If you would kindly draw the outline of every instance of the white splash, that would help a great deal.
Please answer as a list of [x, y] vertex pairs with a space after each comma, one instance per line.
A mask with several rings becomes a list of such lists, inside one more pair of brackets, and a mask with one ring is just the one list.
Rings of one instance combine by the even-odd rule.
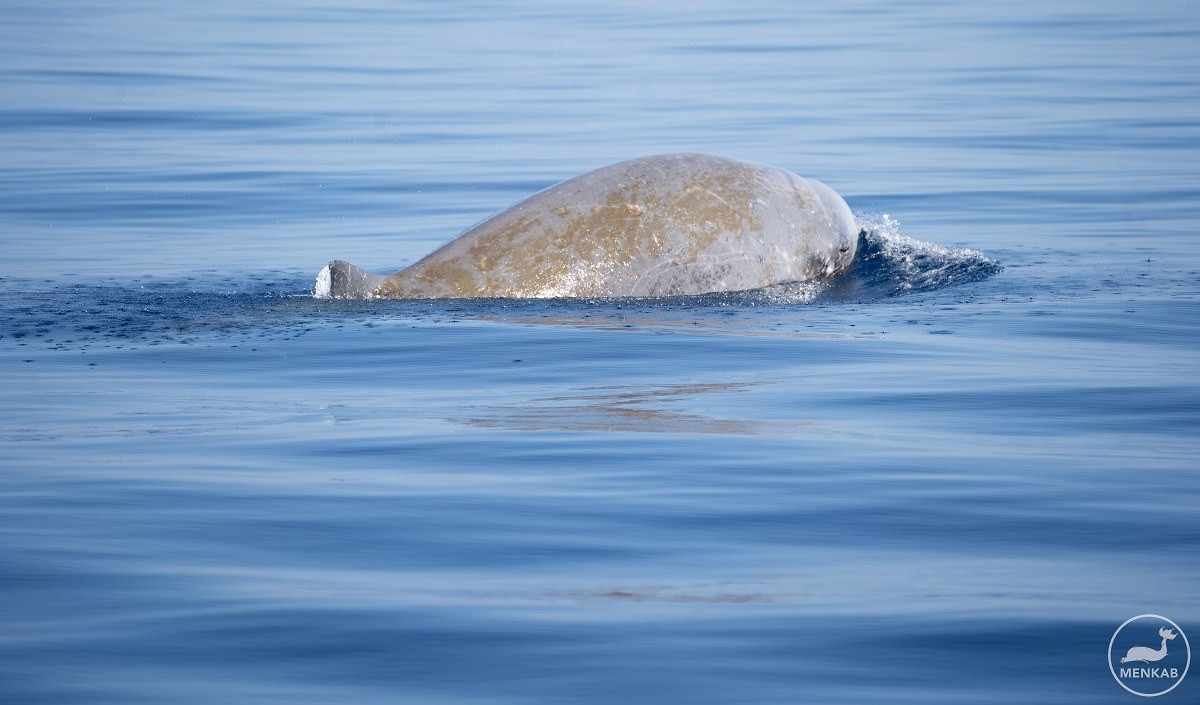
[[856, 214], [856, 222], [866, 241], [864, 251], [859, 254], [864, 260], [877, 259], [883, 265], [879, 273], [887, 272], [895, 291], [921, 291], [939, 288], [999, 271], [999, 263], [975, 249], [949, 247], [922, 241], [900, 234], [900, 221], [885, 213], [879, 214]]

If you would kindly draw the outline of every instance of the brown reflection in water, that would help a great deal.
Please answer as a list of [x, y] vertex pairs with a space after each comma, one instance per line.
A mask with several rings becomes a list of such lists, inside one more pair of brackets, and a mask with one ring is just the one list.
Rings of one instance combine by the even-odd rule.
[[515, 430], [538, 430], [713, 434], [724, 435], [760, 435], [784, 432], [812, 424], [807, 422], [785, 422], [756, 419], [719, 418], [702, 414], [694, 410], [682, 411], [663, 408], [663, 404], [676, 403], [708, 394], [737, 392], [763, 384], [757, 382], [658, 385], [646, 388], [630, 387], [590, 387], [572, 395], [537, 398], [525, 403], [499, 406], [477, 407], [478, 415], [450, 420], [479, 427]]
[[691, 335], [723, 335], [810, 340], [826, 340], [875, 337], [877, 333], [866, 331], [846, 330], [844, 319], [831, 316], [825, 319], [815, 318], [811, 315], [802, 321], [790, 320], [786, 322], [775, 320], [769, 321], [758, 318], [718, 317], [712, 314], [697, 319], [685, 310], [667, 311], [632, 311], [617, 313], [597, 312], [584, 317], [537, 315], [489, 315], [473, 317], [479, 320], [525, 325], [560, 326], [591, 330], [662, 333], [679, 333]]
[[668, 585], [630, 586], [590, 589], [555, 590], [535, 593], [529, 596], [535, 601], [556, 602], [594, 603], [616, 602], [737, 604], [772, 603], [777, 601], [775, 596], [768, 594], [766, 585], [721, 582], [686, 585]]

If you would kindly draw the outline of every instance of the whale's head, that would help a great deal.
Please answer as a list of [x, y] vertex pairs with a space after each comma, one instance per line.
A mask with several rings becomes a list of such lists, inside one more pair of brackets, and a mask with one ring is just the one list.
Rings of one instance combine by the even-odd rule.
[[826, 248], [822, 248], [823, 260], [825, 264], [824, 276], [832, 276], [846, 271], [855, 258], [861, 231], [851, 210], [843, 198], [829, 186], [814, 179], [805, 179], [812, 188], [818, 199], [820, 208], [826, 220], [831, 226], [830, 235], [833, 239]]

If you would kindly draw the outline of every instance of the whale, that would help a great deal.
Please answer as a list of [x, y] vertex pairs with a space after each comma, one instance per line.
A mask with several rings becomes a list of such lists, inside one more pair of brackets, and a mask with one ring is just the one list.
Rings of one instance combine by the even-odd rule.
[[372, 273], [341, 260], [333, 260], [319, 272], [314, 292], [318, 297], [339, 299], [552, 298], [668, 297], [751, 290], [778, 284], [826, 280], [844, 272], [855, 256], [859, 230], [848, 204], [830, 186], [776, 167], [705, 154], [680, 153], [649, 156], [609, 165], [553, 185], [482, 221], [408, 267], [388, 276]]

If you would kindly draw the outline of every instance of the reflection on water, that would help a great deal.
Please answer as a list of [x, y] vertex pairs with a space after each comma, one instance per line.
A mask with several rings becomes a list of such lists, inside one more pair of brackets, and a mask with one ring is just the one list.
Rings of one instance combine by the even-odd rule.
[[[528, 304], [530, 310], [512, 310], [512, 304], [501, 304], [505, 309], [498, 313], [487, 307], [489, 302], [481, 303], [476, 319], [496, 322], [571, 327], [584, 329], [614, 331], [631, 330], [660, 333], [685, 333], [691, 335], [721, 335], [797, 339], [827, 339], [852, 337], [846, 333], [814, 329], [827, 327], [828, 322], [840, 320], [835, 312], [826, 317], [810, 316], [801, 319], [795, 315], [785, 318], [791, 311], [783, 307], [759, 313], [752, 302], [739, 304], [725, 303], [728, 308], [707, 308], [704, 300], [682, 304], [671, 300], [658, 303], [646, 301], [643, 307], [629, 308], [627, 304], [601, 301], [589, 303], [586, 315], [547, 315], [539, 312], [536, 302], [520, 302], [517, 307]], [[855, 336], [872, 335], [872, 331], [862, 331]]]
[[693, 603], [724, 604], [775, 603], [778, 599], [764, 590], [765, 583], [741, 583], [730, 581], [681, 585], [648, 585], [550, 591], [535, 593], [531, 596], [537, 601], [583, 603], [631, 602], [642, 603]]
[[[695, 412], [696, 398], [707, 395], [735, 393], [763, 384], [759, 382], [729, 382], [657, 385], [644, 388], [603, 386], [582, 389], [578, 394], [535, 398], [526, 403], [478, 407], [472, 417], [453, 420], [474, 426], [514, 430], [588, 431], [659, 433], [687, 433], [748, 436], [780, 433], [800, 427], [811, 426], [811, 422], [754, 420], [716, 417]], [[678, 411], [664, 406], [677, 402], [688, 402], [692, 411]]]

